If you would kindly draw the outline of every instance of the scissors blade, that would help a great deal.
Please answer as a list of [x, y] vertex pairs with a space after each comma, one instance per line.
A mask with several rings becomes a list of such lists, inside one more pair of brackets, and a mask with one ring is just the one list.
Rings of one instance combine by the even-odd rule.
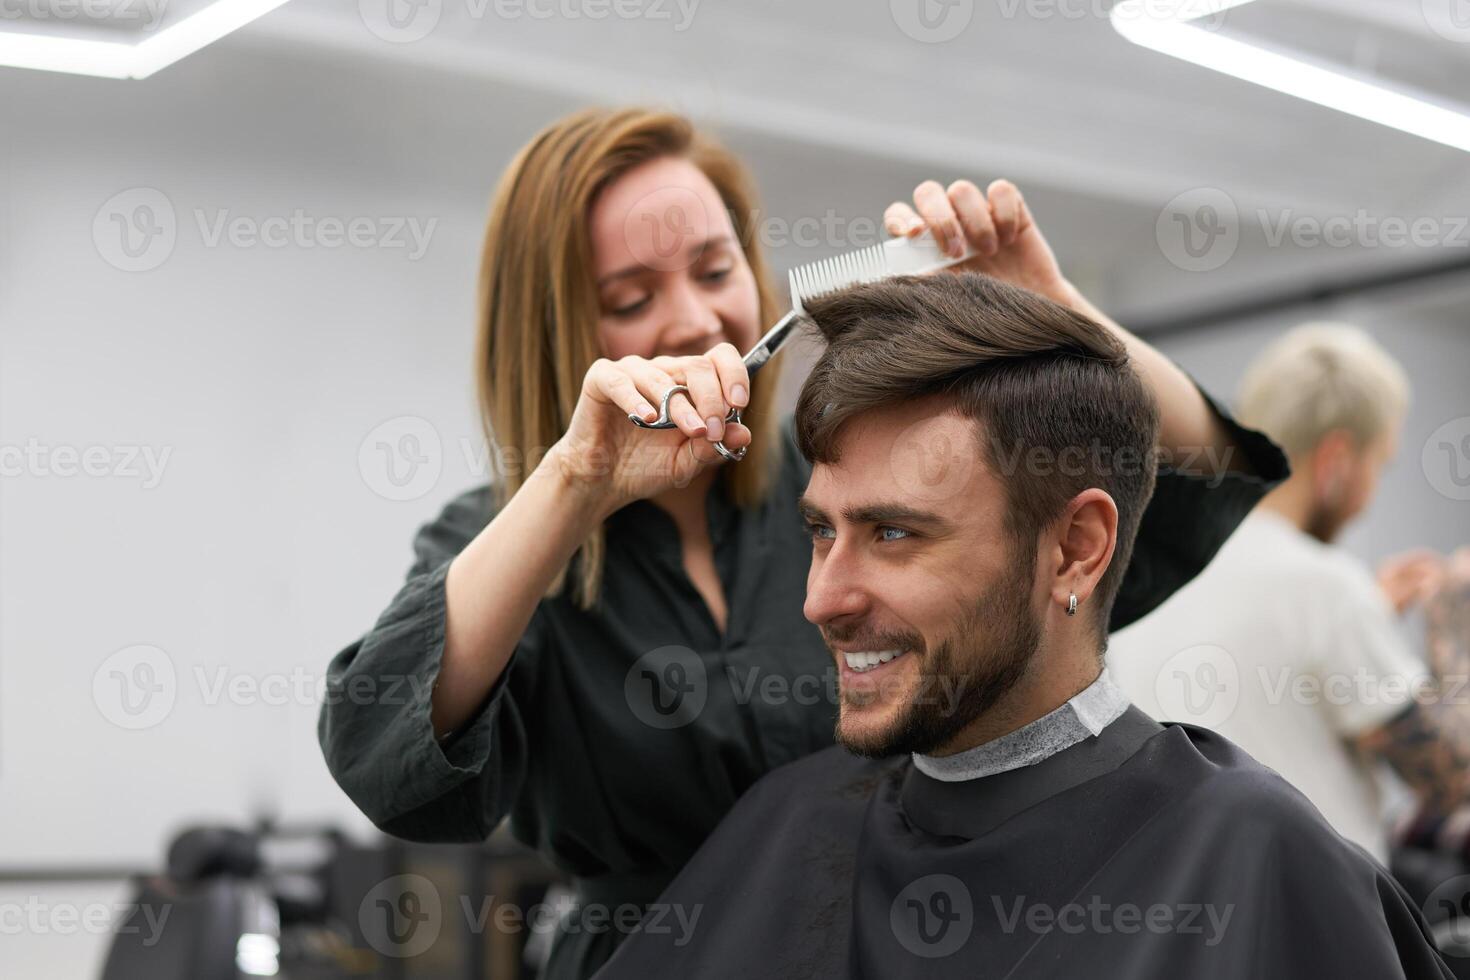
[[767, 362], [771, 359], [792, 333], [801, 319], [801, 315], [795, 311], [790, 311], [775, 326], [771, 328], [743, 358], [748, 374], [752, 376]]

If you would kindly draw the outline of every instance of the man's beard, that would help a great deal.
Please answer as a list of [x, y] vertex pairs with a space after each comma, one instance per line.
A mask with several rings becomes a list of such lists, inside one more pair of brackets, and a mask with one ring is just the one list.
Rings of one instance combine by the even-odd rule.
[[883, 731], [860, 735], [845, 735], [839, 717], [835, 739], [852, 753], [872, 759], [911, 753], [931, 754], [946, 745], [1017, 685], [1029, 666], [1040, 643], [1040, 621], [1031, 606], [1030, 591], [1035, 559], [1029, 568], [1016, 567], [1001, 576], [996, 586], [982, 594], [952, 635], [923, 655], [920, 684], [912, 700], [900, 707], [898, 718]]

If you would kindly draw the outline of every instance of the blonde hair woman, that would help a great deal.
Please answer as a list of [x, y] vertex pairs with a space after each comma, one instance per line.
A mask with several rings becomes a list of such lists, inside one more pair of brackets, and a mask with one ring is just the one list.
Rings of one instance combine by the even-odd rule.
[[[801, 609], [811, 545], [794, 506], [810, 472], [772, 408], [776, 365], [750, 380], [740, 359], [779, 312], [753, 225], [758, 209], [739, 161], [677, 115], [633, 109], [582, 111], [549, 126], [523, 149], [500, 179], [485, 240], [475, 369], [488, 437], [507, 466], [496, 484], [462, 495], [418, 535], [409, 579], [370, 631], [334, 658], [318, 733], [328, 766], [347, 794], [383, 831], [421, 841], [478, 841], [508, 815], [515, 834], [577, 880], [578, 909], [561, 921], [545, 976], [585, 978], [599, 967], [745, 789], [768, 770], [833, 743], [835, 662]], [[1067, 283], [1014, 186], [925, 183], [884, 217], [894, 235], [930, 230], [949, 248], [968, 240], [982, 253], [967, 265], [1066, 302], [1117, 329], [1162, 408], [1164, 447], [1210, 448], [1234, 463], [1234, 472], [1163, 470], [1111, 621], [1117, 626], [1145, 613], [1196, 572], [1280, 471], [1274, 446], [1223, 417], [1177, 367], [1097, 313]], [[629, 424], [630, 412], [650, 419], [664, 392], [678, 382], [691, 389], [671, 403], [678, 429], [651, 432]], [[749, 457], [729, 465], [714, 450], [718, 440]], [[722, 423], [731, 407], [742, 407], [749, 425]]]

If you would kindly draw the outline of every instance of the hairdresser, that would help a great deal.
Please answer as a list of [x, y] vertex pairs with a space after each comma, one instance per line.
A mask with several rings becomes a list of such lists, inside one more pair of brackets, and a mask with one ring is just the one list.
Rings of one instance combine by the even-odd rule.
[[[576, 880], [578, 907], [560, 920], [545, 976], [560, 980], [593, 974], [746, 788], [768, 770], [832, 744], [836, 708], [832, 657], [802, 611], [811, 546], [794, 505], [810, 473], [775, 409], [779, 360], [749, 379], [740, 357], [783, 312], [753, 227], [760, 210], [740, 161], [677, 115], [637, 110], [588, 110], [553, 123], [521, 150], [499, 181], [483, 246], [474, 370], [487, 437], [506, 466], [493, 483], [459, 496], [417, 535], [407, 581], [370, 630], [333, 659], [318, 735], [330, 772], [360, 809], [386, 833], [416, 841], [479, 841], [508, 814], [514, 834]], [[1067, 281], [1013, 185], [926, 182], [884, 214], [888, 232], [904, 236], [928, 229], [948, 248], [970, 242], [981, 254], [957, 269], [985, 272], [1067, 304], [1118, 331], [1162, 407], [1161, 460], [1198, 460], [1190, 472], [1164, 466], [1111, 621], [1118, 628], [1151, 609], [1199, 571], [1264, 492], [1284, 475], [1284, 460], [1268, 439], [1236, 425], [1166, 358], [1100, 315]], [[649, 418], [675, 383], [689, 386], [670, 406], [678, 429], [648, 430], [630, 424], [629, 413]], [[727, 463], [715, 448], [720, 440], [745, 460]], [[745, 424], [722, 422], [733, 406], [743, 409]]]

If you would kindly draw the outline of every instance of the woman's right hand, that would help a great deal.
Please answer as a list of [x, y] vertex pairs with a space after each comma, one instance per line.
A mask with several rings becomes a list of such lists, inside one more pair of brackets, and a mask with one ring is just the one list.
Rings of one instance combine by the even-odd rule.
[[[672, 488], [687, 486], [702, 470], [722, 460], [713, 443], [722, 441], [727, 449], [737, 452], [751, 443], [751, 431], [739, 423], [724, 423], [731, 409], [747, 407], [751, 382], [741, 355], [732, 344], [723, 343], [698, 356], [623, 357], [615, 361], [599, 358], [587, 372], [568, 430], [548, 454], [571, 484], [598, 498], [608, 514], [634, 500], [648, 498]], [[688, 386], [689, 394], [678, 394], [670, 401], [669, 414], [678, 427], [664, 430], [645, 429], [630, 422], [629, 414], [655, 421], [663, 394], [677, 383]]]

